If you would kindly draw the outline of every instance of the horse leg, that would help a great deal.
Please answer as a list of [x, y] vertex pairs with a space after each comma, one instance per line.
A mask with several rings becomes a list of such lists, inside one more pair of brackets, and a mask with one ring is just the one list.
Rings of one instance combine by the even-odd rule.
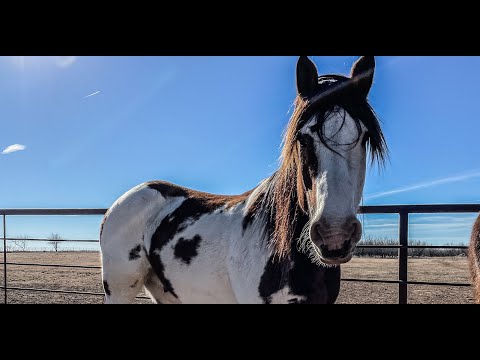
[[102, 277], [105, 295], [104, 304], [121, 304], [134, 302], [135, 298], [140, 292], [144, 284], [145, 278], [148, 272], [149, 264], [141, 236], [134, 234], [139, 232], [138, 229], [120, 229], [124, 231], [104, 231], [101, 237]]
[[144, 284], [144, 273], [142, 264], [137, 264], [121, 259], [113, 259], [103, 255], [102, 260], [103, 264], [102, 269], [102, 278], [105, 295], [104, 302], [106, 304], [126, 304], [133, 303], [136, 297], [140, 292]]
[[338, 297], [340, 291], [341, 279], [341, 270], [340, 265], [336, 266], [325, 268], [325, 278], [328, 297], [327, 295], [327, 304], [334, 304]]

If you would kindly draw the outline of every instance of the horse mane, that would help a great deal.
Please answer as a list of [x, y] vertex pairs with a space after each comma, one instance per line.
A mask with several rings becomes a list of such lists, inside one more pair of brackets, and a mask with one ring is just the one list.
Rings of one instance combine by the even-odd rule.
[[[350, 145], [355, 146], [360, 139], [360, 123], [364, 124], [369, 133], [368, 148], [372, 163], [376, 161], [382, 166], [388, 156], [388, 151], [378, 118], [366, 99], [362, 101], [353, 101], [351, 96], [345, 96], [344, 89], [349, 87], [344, 85], [335, 91], [331, 91], [320, 99], [318, 97], [307, 99], [297, 96], [294, 102], [294, 110], [284, 133], [279, 168], [276, 172], [257, 187], [247, 205], [247, 213], [246, 218], [250, 221], [262, 212], [265, 224], [263, 229], [270, 245], [273, 249], [273, 254], [280, 259], [287, 257], [290, 253], [292, 241], [298, 239], [309, 220], [307, 198], [316, 199], [315, 186], [307, 186], [306, 181], [313, 183], [312, 179], [306, 178], [309, 174], [305, 157], [297, 139], [298, 132], [309, 119], [316, 114], [318, 123], [317, 132], [322, 142], [328, 147], [323, 130], [323, 124], [328, 117], [338, 106], [347, 111], [357, 124], [357, 128], [359, 132], [357, 140]], [[331, 75], [335, 81], [343, 77]], [[322, 76], [319, 80], [328, 78], [328, 76]], [[346, 83], [340, 80], [339, 84]]]

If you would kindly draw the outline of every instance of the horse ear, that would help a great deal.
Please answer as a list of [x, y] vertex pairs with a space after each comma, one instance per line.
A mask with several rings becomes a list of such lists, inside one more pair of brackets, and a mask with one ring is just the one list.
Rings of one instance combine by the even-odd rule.
[[367, 97], [371, 88], [373, 82], [375, 66], [375, 60], [374, 56], [361, 56], [354, 64], [351, 70], [351, 77], [357, 89], [362, 96]]
[[302, 97], [307, 97], [313, 94], [315, 89], [318, 84], [318, 72], [316, 67], [314, 63], [306, 56], [300, 56], [297, 63], [296, 73], [297, 91], [298, 95]]

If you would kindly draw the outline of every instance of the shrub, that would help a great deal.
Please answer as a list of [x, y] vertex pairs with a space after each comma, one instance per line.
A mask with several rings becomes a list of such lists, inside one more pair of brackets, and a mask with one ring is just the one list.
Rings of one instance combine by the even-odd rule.
[[[386, 238], [381, 239], [370, 237], [360, 241], [359, 246], [365, 245], [368, 246], [373, 246], [367, 248], [357, 248], [354, 254], [359, 257], [398, 258], [398, 248], [375, 248], [374, 246], [392, 246], [399, 245], [399, 241]], [[463, 256], [467, 256], [467, 249], [444, 249], [414, 248], [412, 249], [408, 249], [408, 253], [409, 257], [432, 257]], [[425, 242], [419, 241], [410, 241], [409, 246], [427, 246], [432, 245]], [[454, 244], [446, 244], [450, 246]], [[458, 246], [466, 246], [462, 244]]]

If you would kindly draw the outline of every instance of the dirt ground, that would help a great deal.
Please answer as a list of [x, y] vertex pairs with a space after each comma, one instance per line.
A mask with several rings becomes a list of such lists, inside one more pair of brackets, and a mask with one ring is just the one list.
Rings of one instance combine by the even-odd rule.
[[[100, 269], [54, 268], [50, 267], [8, 265], [8, 287], [19, 287], [45, 289], [79, 291], [102, 293]], [[451, 257], [447, 258], [417, 258], [409, 260], [409, 280], [442, 282], [469, 283], [467, 261], [465, 257]], [[379, 284], [342, 282], [340, 295], [337, 304], [363, 303], [394, 304], [398, 302], [398, 284]], [[468, 287], [453, 287], [418, 285], [408, 285], [409, 303], [432, 304], [473, 304], [473, 296], [472, 289]], [[7, 254], [7, 262], [25, 263], [94, 266], [100, 266], [100, 258], [98, 252], [37, 252], [33, 253], [25, 252]], [[349, 278], [396, 280], [398, 276], [398, 263], [396, 259], [355, 258], [350, 262], [342, 267], [342, 277]], [[78, 303], [101, 304], [103, 299], [103, 295], [84, 295], [8, 290], [8, 303]], [[3, 284], [3, 266], [0, 268], [0, 284]], [[4, 303], [4, 292], [0, 289], [0, 303]], [[137, 303], [150, 303], [144, 299], [138, 299]]]
[[[408, 268], [408, 281], [419, 281], [453, 283], [470, 283], [467, 258], [462, 257], [419, 258], [409, 259]], [[377, 304], [393, 304], [398, 303], [398, 284], [378, 284], [364, 283], [342, 282], [340, 295], [336, 303], [343, 304], [352, 303]], [[471, 287], [461, 287], [418, 285], [408, 285], [408, 302], [416, 304], [473, 304], [473, 292]], [[398, 280], [398, 259], [387, 259], [355, 258], [349, 263], [342, 266], [342, 278], [349, 278], [393, 280]]]

